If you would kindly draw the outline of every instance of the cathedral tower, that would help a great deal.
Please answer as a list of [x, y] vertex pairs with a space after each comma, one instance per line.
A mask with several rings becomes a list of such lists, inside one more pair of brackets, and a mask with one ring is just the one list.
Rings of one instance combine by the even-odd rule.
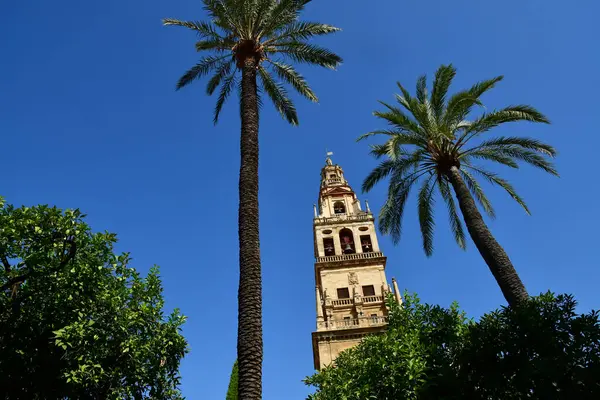
[[[321, 171], [321, 181], [318, 204], [314, 206], [314, 216], [313, 229], [314, 234], [317, 328], [312, 334], [314, 365], [316, 370], [331, 363], [340, 352], [357, 344], [365, 335], [383, 330], [387, 324], [388, 314], [385, 304], [385, 296], [390, 291], [385, 274], [386, 259], [379, 247], [373, 216], [366, 201], [364, 212], [361, 207], [360, 202], [344, 177], [342, 168], [332, 163], [328, 153], [326, 164]], [[394, 280], [396, 297], [399, 301], [397, 288]]]

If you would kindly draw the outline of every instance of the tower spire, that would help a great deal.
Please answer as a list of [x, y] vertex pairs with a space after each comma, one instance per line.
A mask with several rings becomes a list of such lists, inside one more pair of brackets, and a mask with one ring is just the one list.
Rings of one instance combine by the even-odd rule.
[[314, 363], [316, 369], [331, 364], [341, 351], [358, 343], [365, 335], [384, 330], [387, 324], [388, 312], [385, 303], [388, 286], [385, 274], [386, 259], [379, 246], [372, 213], [363, 211], [356, 194], [344, 176], [344, 172], [340, 165], [334, 164], [331, 159], [332, 152], [326, 150], [326, 165], [321, 168], [321, 182], [318, 200], [319, 207], [314, 207], [313, 232], [314, 237], [316, 294], [317, 330], [312, 334]]

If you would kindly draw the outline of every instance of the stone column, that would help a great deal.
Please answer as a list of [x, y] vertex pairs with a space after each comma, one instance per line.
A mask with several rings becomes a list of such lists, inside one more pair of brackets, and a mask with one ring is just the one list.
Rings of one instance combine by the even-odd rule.
[[398, 304], [402, 305], [402, 300], [400, 294], [397, 283], [394, 277], [392, 280], [394, 291], [394, 295]]
[[361, 232], [356, 228], [358, 227], [354, 227], [350, 228], [352, 232], [354, 242], [356, 253], [363, 253], [361, 240], [360, 238], [360, 234]]
[[389, 289], [388, 286], [385, 275], [384, 269], [382, 268], [378, 271], [380, 272], [380, 276], [382, 283], [382, 292], [381, 294], [385, 297], [386, 294]]
[[321, 323], [324, 321], [323, 306], [321, 298], [320, 288], [317, 285], [316, 289], [316, 293], [317, 313], [317, 328], [319, 328], [319, 323]]
[[336, 255], [340, 255], [344, 254], [342, 248], [338, 230], [334, 229], [333, 232], [334, 245], [335, 253]]

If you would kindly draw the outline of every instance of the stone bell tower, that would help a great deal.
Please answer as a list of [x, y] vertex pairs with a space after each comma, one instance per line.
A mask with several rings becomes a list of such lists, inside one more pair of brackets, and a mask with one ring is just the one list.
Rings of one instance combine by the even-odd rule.
[[[357, 344], [365, 335], [385, 329], [388, 319], [388, 313], [385, 303], [385, 297], [390, 291], [385, 274], [386, 259], [379, 247], [373, 216], [366, 201], [366, 211], [362, 210], [360, 202], [344, 177], [342, 168], [332, 163], [328, 153], [326, 164], [321, 171], [321, 182], [319, 194], [319, 204], [314, 206], [314, 216], [313, 229], [314, 233], [317, 329], [312, 334], [314, 365], [315, 369], [319, 369], [331, 363], [340, 352]], [[400, 301], [395, 279], [393, 281], [396, 300]]]

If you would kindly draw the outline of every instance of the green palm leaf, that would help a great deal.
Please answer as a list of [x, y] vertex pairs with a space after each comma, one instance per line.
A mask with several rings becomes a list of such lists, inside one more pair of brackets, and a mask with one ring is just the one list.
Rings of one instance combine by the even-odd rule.
[[398, 243], [401, 237], [402, 229], [402, 219], [406, 202], [413, 184], [418, 178], [413, 177], [409, 179], [403, 179], [397, 174], [392, 179], [392, 183], [388, 191], [388, 198], [381, 210], [378, 219], [379, 225], [379, 229], [382, 234], [389, 234], [394, 243]]
[[285, 89], [282, 85], [274, 81], [268, 71], [263, 66], [259, 66], [258, 70], [264, 90], [270, 98], [278, 111], [287, 121], [293, 125], [298, 125], [298, 119], [295, 107], [289, 98]]
[[206, 91], [208, 95], [212, 95], [221, 82], [224, 77], [230, 75], [233, 62], [231, 61], [229, 62], [224, 62], [209, 81], [207, 85]]
[[461, 175], [467, 184], [472, 194], [484, 210], [491, 218], [495, 218], [495, 212], [490, 201], [488, 199], [483, 190], [480, 186], [475, 178], [465, 169], [460, 170]]
[[290, 65], [269, 60], [269, 62], [280, 79], [293, 86], [299, 94], [314, 102], [318, 102], [318, 98], [308, 85], [304, 78], [300, 74], [296, 72], [294, 68]]
[[468, 129], [468, 132], [481, 133], [487, 131], [504, 123], [510, 122], [523, 121], [549, 123], [549, 120], [541, 113], [531, 106], [525, 105], [518, 105], [514, 106], [510, 106], [503, 109], [485, 114], [481, 117], [473, 122]]
[[205, 38], [215, 40], [222, 40], [223, 38], [215, 28], [210, 23], [203, 21], [181, 21], [176, 19], [168, 18], [164, 18], [163, 21], [163, 25], [167, 26], [172, 25], [185, 27], [190, 29], [196, 31], [199, 36]]
[[381, 112], [377, 111], [373, 113], [375, 116], [386, 120], [388, 123], [396, 128], [408, 133], [411, 132], [414, 134], [422, 133], [422, 130], [420, 126], [400, 109], [380, 101], [380, 103], [386, 107], [390, 111], [386, 112]]
[[433, 215], [433, 208], [435, 201], [433, 197], [433, 190], [436, 186], [431, 183], [434, 177], [433, 175], [426, 179], [419, 192], [418, 199], [418, 210], [420, 226], [423, 242], [423, 248], [427, 256], [431, 256], [433, 252], [433, 240], [435, 223]]
[[496, 138], [490, 139], [484, 141], [473, 149], [500, 148], [507, 146], [517, 146], [544, 154], [552, 157], [556, 157], [556, 151], [553, 147], [538, 140], [530, 138], [516, 137], [500, 137]]
[[329, 25], [320, 23], [299, 21], [300, 22], [295, 22], [288, 25], [283, 29], [277, 33], [275, 37], [268, 40], [265, 44], [270, 44], [274, 42], [292, 39], [295, 40], [306, 40], [316, 36], [330, 34], [341, 30], [339, 28]]
[[278, 43], [268, 47], [268, 52], [278, 53], [283, 55], [298, 63], [304, 63], [318, 65], [330, 69], [335, 70], [342, 61], [342, 59], [334, 53], [320, 46], [294, 42], [287, 42], [283, 43]]
[[470, 164], [467, 164], [467, 167], [474, 171], [483, 177], [491, 183], [497, 185], [501, 187], [519, 204], [523, 207], [527, 214], [531, 214], [531, 213], [523, 199], [517, 194], [515, 190], [509, 182], [499, 177], [495, 174], [491, 172], [485, 170], [479, 167], [474, 166]]
[[444, 111], [445, 103], [445, 99], [451, 83], [456, 74], [456, 69], [451, 65], [442, 65], [436, 72], [431, 97], [431, 104], [434, 113], [437, 120], [440, 121]]
[[218, 121], [222, 108], [227, 98], [228, 98], [235, 83], [235, 73], [230, 73], [230, 75], [225, 78], [223, 82], [215, 108], [213, 122], [216, 125]]
[[449, 221], [451, 229], [454, 235], [455, 240], [458, 245], [461, 249], [466, 249], [466, 243], [464, 231], [459, 217], [458, 216], [454, 199], [452, 195], [449, 187], [448, 182], [442, 179], [438, 179], [438, 187], [440, 191], [442, 197], [447, 205], [449, 217]]
[[461, 159], [468, 160], [472, 158], [476, 158], [495, 162], [515, 169], [519, 167], [517, 163], [511, 158], [491, 149], [478, 149], [480, 150], [473, 151], [461, 156]]
[[395, 166], [395, 162], [391, 160], [385, 160], [375, 167], [371, 172], [365, 179], [362, 185], [362, 192], [369, 192], [375, 184], [384, 179], [393, 171]]
[[426, 83], [427, 82], [426, 77], [426, 75], [423, 75], [418, 78], [416, 88], [416, 97], [418, 101], [422, 104], [428, 101], [428, 95]]
[[468, 90], [460, 92], [451, 97], [446, 108], [446, 112], [443, 119], [446, 126], [455, 126], [466, 118], [471, 111], [474, 105], [482, 105], [480, 98], [483, 94], [492, 89], [499, 82], [503, 79], [503, 76], [499, 76], [494, 78], [477, 83]]
[[227, 56], [209, 56], [204, 58], [197, 64], [185, 73], [179, 80], [176, 87], [180, 89], [196, 80], [201, 78], [210, 72], [214, 68], [220, 65], [221, 63]]

